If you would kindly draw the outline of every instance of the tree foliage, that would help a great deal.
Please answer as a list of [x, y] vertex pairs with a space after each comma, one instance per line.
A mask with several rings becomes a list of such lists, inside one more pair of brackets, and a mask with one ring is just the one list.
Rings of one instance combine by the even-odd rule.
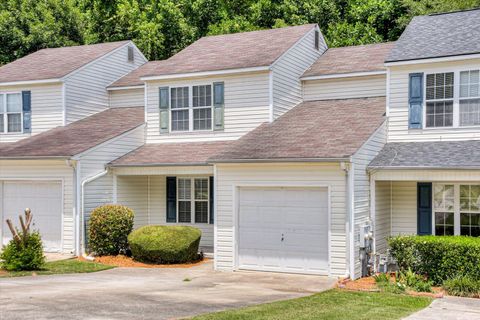
[[280, 0], [1, 0], [0, 5], [0, 64], [9, 62], [42, 48], [132, 39], [149, 59], [166, 59], [202, 36], [272, 28], [309, 23], [318, 23], [330, 46], [354, 45], [396, 40], [413, 16], [438, 12], [442, 12], [480, 7], [480, 0]]

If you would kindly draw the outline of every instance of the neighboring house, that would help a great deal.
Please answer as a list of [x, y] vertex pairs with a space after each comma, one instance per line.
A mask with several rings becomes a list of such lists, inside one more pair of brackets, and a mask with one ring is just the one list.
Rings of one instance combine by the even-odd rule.
[[[396, 43], [389, 43], [328, 49], [316, 24], [202, 38], [167, 60], [146, 62], [139, 52], [134, 67], [128, 60], [118, 60], [101, 74], [111, 74], [111, 78], [94, 89], [87, 89], [80, 85], [77, 90], [96, 91], [101, 99], [87, 98], [69, 105], [67, 81], [63, 85], [62, 121], [55, 122], [47, 109], [49, 104], [31, 92], [32, 136], [13, 143], [0, 143], [0, 215], [2, 220], [17, 214], [26, 206], [31, 206], [49, 250], [82, 253], [89, 241], [85, 237], [89, 211], [104, 203], [124, 204], [135, 210], [135, 228], [146, 224], [189, 225], [202, 229], [201, 247], [205, 250], [213, 249], [216, 269], [226, 271], [241, 269], [358, 277], [377, 264], [379, 255], [386, 254], [386, 237], [397, 234], [457, 234], [480, 235], [480, 176], [477, 172], [480, 141], [479, 32], [480, 10], [416, 17]], [[33, 119], [43, 111], [53, 123], [37, 135]], [[364, 238], [372, 234], [373, 250], [370, 254]], [[92, 61], [85, 77], [97, 77]], [[0, 67], [0, 80], [5, 76], [2, 72], [13, 66]], [[138, 52], [130, 41], [123, 46]], [[21, 59], [13, 63], [22, 71]], [[2, 222], [3, 241], [8, 237]], [[95, 46], [115, 47], [115, 43]], [[6, 131], [0, 141], [8, 141]], [[100, 82], [84, 81], [85, 86]]]

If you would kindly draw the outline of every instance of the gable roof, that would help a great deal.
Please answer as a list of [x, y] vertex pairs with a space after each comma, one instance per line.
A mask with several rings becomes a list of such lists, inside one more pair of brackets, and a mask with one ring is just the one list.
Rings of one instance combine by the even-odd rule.
[[463, 11], [414, 17], [400, 37], [385, 62], [392, 62], [444, 57], [472, 54], [480, 53], [480, 9]]
[[267, 160], [271, 161], [331, 160], [345, 159], [354, 154], [380, 125], [384, 122], [385, 104], [385, 97], [314, 101], [305, 102], [295, 107], [273, 122], [263, 124], [230, 145], [224, 150], [210, 159], [211, 162], [238, 162]]
[[193, 142], [171, 143], [163, 143], [147, 144], [129, 153], [122, 157], [111, 162], [110, 165], [114, 167], [131, 166], [150, 166], [173, 165], [208, 165], [208, 159], [222, 150], [232, 142], [230, 141], [215, 141], [211, 142]]
[[367, 45], [353, 46], [334, 48], [330, 48], [322, 55], [318, 59], [302, 76], [302, 78], [338, 74], [342, 74], [362, 72], [381, 71], [385, 70], [384, 62], [391, 49], [393, 48], [394, 44], [392, 41], [387, 43], [371, 44]]
[[441, 141], [419, 142], [401, 142], [387, 143], [377, 156], [371, 162], [368, 167], [370, 169], [381, 169], [410, 168], [414, 169], [435, 168], [480, 168], [480, 141], [475, 140], [469, 141]]
[[115, 88], [135, 86], [140, 86], [144, 85], [144, 81], [140, 79], [142, 77], [152, 73], [152, 71], [159, 67], [163, 64], [165, 64], [167, 60], [162, 60], [158, 61], [150, 61], [137, 68], [108, 86], [108, 88]]
[[115, 42], [87, 45], [56, 48], [50, 48], [42, 49], [10, 63], [0, 67], [0, 83], [6, 83], [24, 81], [34, 81], [52, 79], [58, 79], [67, 75], [92, 61], [97, 59], [108, 53], [129, 43], [130, 41]]
[[144, 123], [144, 107], [132, 107], [130, 108], [111, 108], [63, 127], [58, 127], [22, 140], [13, 143], [9, 143], [6, 147], [0, 149], [0, 158], [68, 158], [85, 151], [137, 127]]
[[144, 77], [154, 76], [224, 70], [259, 67], [268, 67], [299, 40], [316, 26], [316, 24], [309, 24], [305, 25], [273, 29], [238, 33], [203, 37], [170, 58], [157, 65], [152, 65], [152, 68]]

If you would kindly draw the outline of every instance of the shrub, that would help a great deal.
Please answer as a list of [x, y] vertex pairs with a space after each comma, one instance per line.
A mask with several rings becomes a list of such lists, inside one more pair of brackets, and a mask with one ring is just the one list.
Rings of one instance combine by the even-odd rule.
[[127, 237], [133, 228], [134, 218], [134, 214], [132, 210], [125, 206], [117, 205], [104, 205], [93, 210], [90, 216], [89, 225], [89, 246], [91, 251], [98, 255], [116, 255], [120, 253], [125, 253], [128, 249], [128, 242]]
[[43, 254], [43, 248], [41, 238], [39, 232], [33, 232], [25, 235], [20, 233], [22, 239], [21, 243], [13, 239], [4, 247], [3, 251], [0, 255], [0, 259], [3, 260], [1, 264], [2, 268], [10, 271], [33, 270], [41, 270], [45, 263], [45, 258]]
[[128, 237], [129, 244], [131, 249], [132, 255], [134, 259], [142, 262], [163, 264], [180, 263], [190, 262], [198, 259], [198, 251], [201, 235], [201, 231], [196, 228], [185, 226], [163, 226], [152, 225], [142, 227], [133, 231]]
[[480, 280], [474, 279], [464, 276], [458, 276], [451, 279], [446, 280], [443, 285], [444, 288], [448, 294], [458, 296], [465, 297], [469, 297], [480, 298]]
[[398, 282], [396, 278], [392, 278], [389, 274], [381, 273], [379, 274], [374, 276], [375, 281], [379, 289], [384, 292], [395, 293], [397, 294], [402, 293], [405, 291], [406, 287], [403, 283]]
[[401, 272], [410, 269], [415, 273], [426, 276], [436, 284], [442, 284], [444, 280], [458, 276], [463, 275], [476, 279], [480, 279], [480, 238], [453, 236], [397, 236], [388, 239], [391, 254], [396, 259]]
[[403, 284], [407, 287], [415, 291], [420, 292], [432, 292], [432, 287], [433, 283], [432, 282], [427, 280], [423, 277], [422, 276], [415, 273], [410, 269], [406, 270], [408, 271], [400, 272], [398, 277], [398, 281]]

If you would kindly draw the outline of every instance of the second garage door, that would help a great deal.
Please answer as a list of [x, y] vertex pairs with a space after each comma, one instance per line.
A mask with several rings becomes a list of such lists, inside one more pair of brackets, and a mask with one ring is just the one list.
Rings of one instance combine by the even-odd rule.
[[239, 188], [238, 231], [239, 235], [238, 244], [238, 267], [241, 269], [282, 272], [315, 274], [328, 274], [329, 263], [328, 258], [328, 225], [329, 221], [328, 212], [328, 188]]
[[33, 216], [33, 221], [32, 228], [39, 231], [43, 242], [45, 251], [50, 252], [57, 252], [61, 251], [62, 223], [62, 209], [63, 205], [62, 194], [62, 181], [0, 181], [3, 186], [2, 199], [0, 199], [0, 204], [4, 203], [1, 209], [0, 216], [2, 219], [2, 225], [3, 243], [6, 244], [11, 238], [11, 234], [5, 222], [9, 217], [17, 227], [19, 223], [18, 217], [27, 207], [31, 209]]

